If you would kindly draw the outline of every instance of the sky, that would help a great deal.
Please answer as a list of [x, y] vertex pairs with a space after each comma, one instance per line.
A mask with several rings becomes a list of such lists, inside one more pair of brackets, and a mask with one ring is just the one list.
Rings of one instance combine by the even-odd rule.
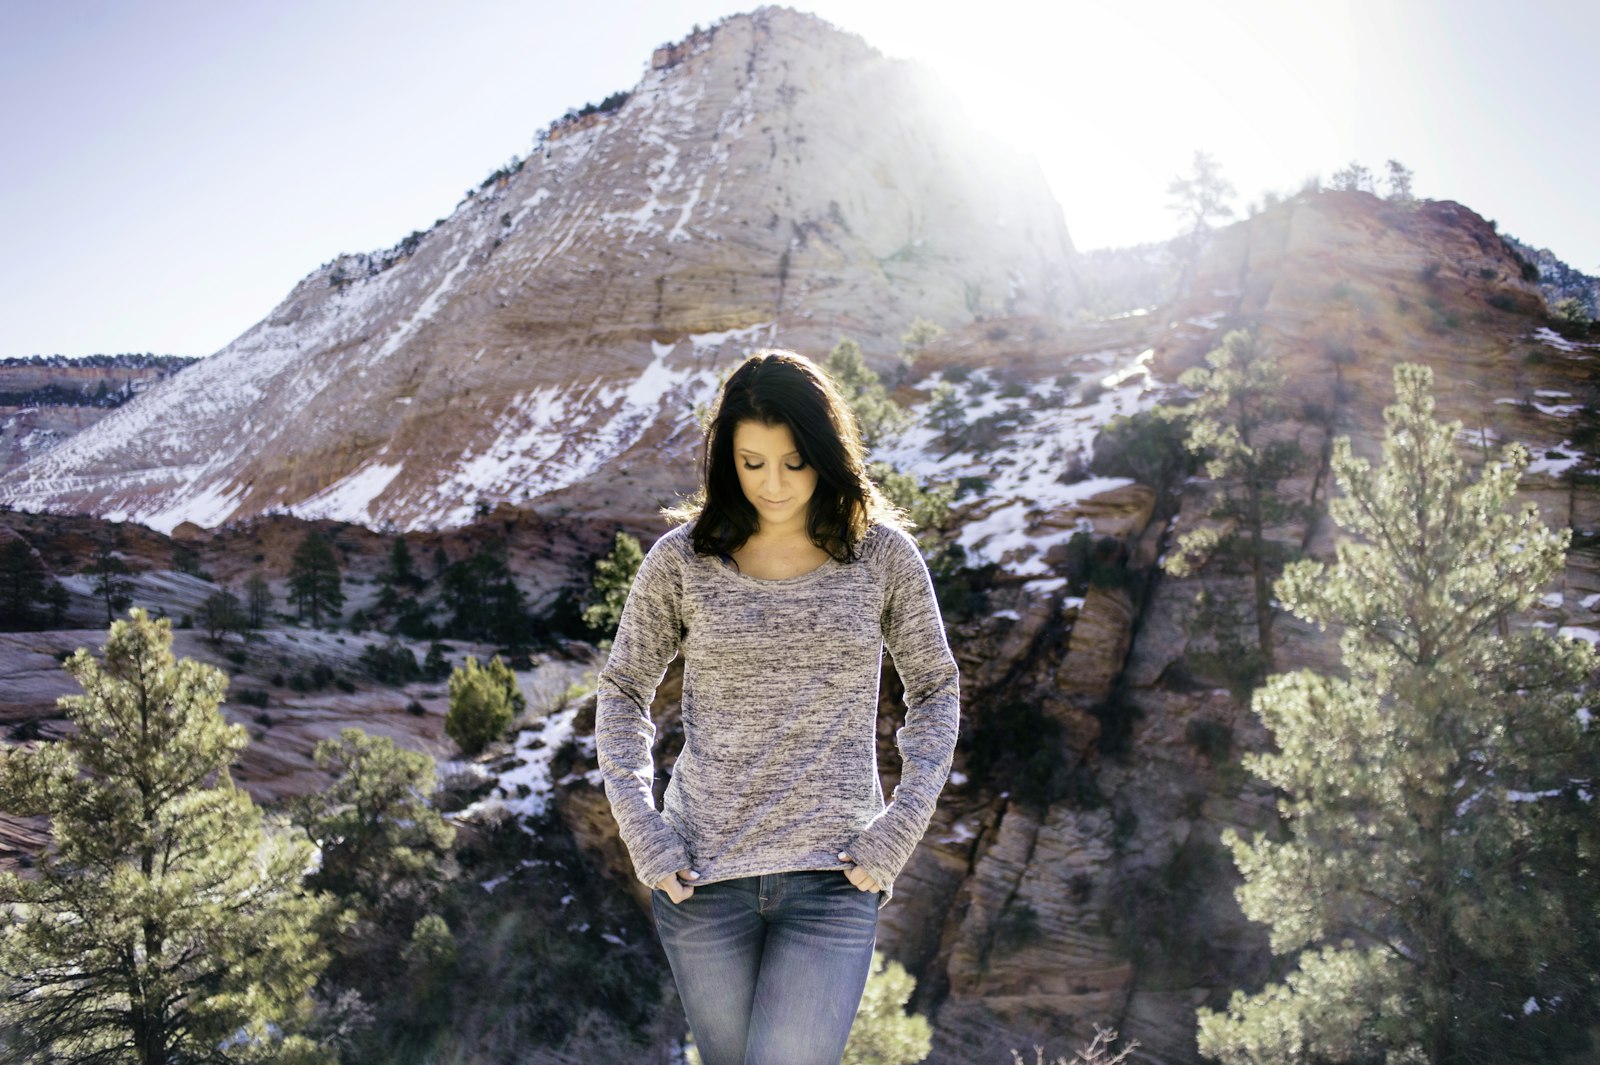
[[[637, 84], [654, 48], [753, 5], [729, 0], [614, 0], [602, 5], [536, 0], [291, 0], [220, 4], [210, 0], [0, 0], [0, 356], [137, 352], [204, 356], [217, 351], [269, 313], [300, 279], [340, 253], [380, 250], [443, 217], [492, 170], [530, 151], [536, 133], [565, 112]], [[1590, 52], [1600, 33], [1600, 3], [1535, 0], [1515, 7], [1486, 0], [1140, 0], [962, 0], [815, 0], [795, 3], [893, 56], [927, 64], [980, 121], [1037, 158], [1080, 250], [1166, 239], [1178, 229], [1164, 190], [1205, 150], [1235, 187], [1238, 215], [1269, 191], [1287, 194], [1356, 160], [1378, 173], [1392, 157], [1413, 171], [1418, 196], [1459, 201], [1586, 273], [1600, 274], [1600, 214], [1590, 193], [1600, 169], [1600, 75]]]

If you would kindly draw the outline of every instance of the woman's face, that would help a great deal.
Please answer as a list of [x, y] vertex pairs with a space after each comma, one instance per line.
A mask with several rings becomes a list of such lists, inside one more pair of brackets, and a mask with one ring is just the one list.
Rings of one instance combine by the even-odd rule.
[[809, 503], [818, 482], [816, 470], [801, 459], [788, 425], [770, 425], [754, 420], [742, 420], [735, 426], [733, 437], [734, 461], [744, 495], [756, 510], [763, 533], [805, 530]]

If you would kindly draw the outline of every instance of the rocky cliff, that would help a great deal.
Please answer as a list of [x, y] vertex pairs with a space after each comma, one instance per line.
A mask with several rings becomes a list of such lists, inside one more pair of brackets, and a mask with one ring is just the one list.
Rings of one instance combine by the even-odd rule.
[[760, 8], [657, 52], [646, 74], [619, 105], [552, 123], [528, 156], [474, 189], [449, 217], [382, 254], [340, 256], [311, 274], [268, 316], [227, 347], [61, 446], [0, 478], [0, 499], [18, 506], [91, 513], [169, 530], [185, 520], [207, 527], [273, 510], [408, 529], [466, 524], [479, 504], [602, 507], [619, 516], [647, 511], [684, 488], [694, 403], [707, 397], [723, 367], [750, 348], [774, 342], [822, 355], [844, 334], [858, 338], [872, 360], [894, 353], [902, 330], [919, 314], [949, 328], [999, 314], [1059, 315], [1078, 306], [1068, 231], [1036, 165], [989, 139], [923, 69], [881, 56], [858, 38], [786, 8]]

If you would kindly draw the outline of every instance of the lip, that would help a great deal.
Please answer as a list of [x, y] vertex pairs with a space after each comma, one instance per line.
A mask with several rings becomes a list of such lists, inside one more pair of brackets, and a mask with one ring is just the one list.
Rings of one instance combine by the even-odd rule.
[[788, 500], [776, 501], [761, 497], [761, 502], [767, 506], [776, 507], [782, 506], [788, 503]]

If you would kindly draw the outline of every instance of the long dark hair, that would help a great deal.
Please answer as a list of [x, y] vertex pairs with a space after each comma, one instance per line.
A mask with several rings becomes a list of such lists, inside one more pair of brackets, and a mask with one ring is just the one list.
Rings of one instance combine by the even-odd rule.
[[802, 460], [814, 468], [819, 480], [808, 506], [807, 531], [811, 541], [842, 563], [856, 561], [863, 538], [874, 521], [904, 527], [904, 516], [886, 500], [867, 475], [864, 448], [855, 416], [828, 376], [810, 358], [784, 349], [763, 349], [752, 354], [727, 378], [704, 436], [701, 491], [685, 505], [666, 512], [679, 521], [693, 520], [692, 543], [697, 554], [712, 555], [737, 552], [759, 528], [759, 516], [742, 491], [735, 465], [733, 434], [740, 421], [788, 426]]

